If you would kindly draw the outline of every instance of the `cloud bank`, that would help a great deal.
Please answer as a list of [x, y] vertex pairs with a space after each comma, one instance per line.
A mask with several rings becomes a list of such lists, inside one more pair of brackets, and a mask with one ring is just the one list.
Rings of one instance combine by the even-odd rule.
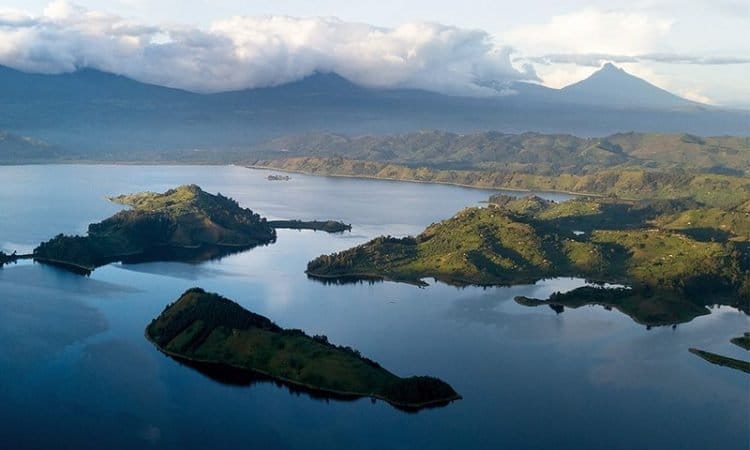
[[298, 80], [317, 72], [334, 72], [358, 84], [373, 87], [409, 87], [463, 95], [497, 95], [503, 85], [519, 80], [538, 80], [530, 64], [518, 69], [511, 62], [512, 49], [496, 44], [488, 33], [432, 23], [409, 23], [393, 28], [383, 28], [331, 18], [297, 18], [284, 16], [236, 17], [214, 23], [206, 29], [176, 25], [147, 25], [109, 14], [85, 9], [64, 1], [55, 1], [37, 16], [18, 11], [0, 10], [0, 64], [30, 72], [55, 73], [71, 72], [83, 68], [91, 68], [127, 76], [140, 81], [201, 92], [210, 92], [273, 86]]
[[606, 62], [623, 63], [651, 62], [673, 64], [718, 65], [727, 65], [750, 64], [750, 57], [716, 56], [707, 57], [668, 53], [655, 53], [638, 55], [632, 56], [626, 55], [591, 53], [560, 53], [556, 54], [548, 54], [543, 56], [524, 58], [516, 58], [515, 61], [529, 61], [534, 63], [547, 65], [556, 64], [573, 64], [581, 66], [594, 67], [599, 67]]

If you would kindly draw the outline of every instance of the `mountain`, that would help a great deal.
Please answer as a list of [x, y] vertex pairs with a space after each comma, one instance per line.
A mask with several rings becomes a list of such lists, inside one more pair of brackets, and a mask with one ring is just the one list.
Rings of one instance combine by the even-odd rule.
[[[520, 83], [510, 86], [508, 94], [482, 98], [452, 96], [412, 89], [376, 89], [359, 86], [335, 74], [316, 74], [295, 82], [273, 87], [207, 94], [201, 94], [143, 83], [118, 75], [87, 69], [67, 74], [30, 74], [0, 66], [0, 129], [50, 143], [63, 151], [62, 157], [69, 159], [127, 159], [215, 161], [219, 152], [227, 162], [246, 152], [252, 144], [285, 135], [318, 132], [379, 135], [437, 129], [460, 133], [491, 130], [513, 133], [528, 131], [596, 136], [625, 131], [688, 133], [699, 135], [748, 134], [748, 113], [692, 106], [676, 108], [664, 105], [668, 94], [636, 78], [607, 67], [579, 85], [560, 90]], [[625, 97], [640, 98], [651, 96], [656, 100], [636, 102], [618, 97], [623, 85], [632, 85], [640, 94]], [[604, 95], [612, 78], [616, 82], [610, 90], [618, 94]], [[7, 152], [0, 143], [0, 161]]]
[[560, 89], [560, 98], [571, 103], [582, 104], [611, 105], [618, 108], [634, 108], [639, 107], [659, 109], [668, 109], [700, 106], [700, 104], [681, 98], [642, 79], [634, 76], [615, 66], [608, 62], [600, 70], [583, 80]]

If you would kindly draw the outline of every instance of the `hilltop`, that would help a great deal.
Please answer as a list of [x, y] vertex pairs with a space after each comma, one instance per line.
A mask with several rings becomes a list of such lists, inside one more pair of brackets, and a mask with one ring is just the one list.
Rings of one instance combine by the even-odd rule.
[[424, 376], [404, 378], [398, 377], [371, 360], [360, 355], [356, 350], [331, 344], [325, 336], [309, 336], [300, 330], [283, 329], [268, 319], [244, 309], [234, 302], [218, 295], [195, 288], [187, 291], [175, 302], [167, 306], [163, 312], [147, 326], [146, 335], [160, 350], [172, 356], [197, 362], [224, 365], [261, 373], [286, 383], [320, 392], [351, 397], [369, 397], [382, 399], [398, 407], [413, 409], [446, 404], [461, 397], [448, 384], [438, 379]]

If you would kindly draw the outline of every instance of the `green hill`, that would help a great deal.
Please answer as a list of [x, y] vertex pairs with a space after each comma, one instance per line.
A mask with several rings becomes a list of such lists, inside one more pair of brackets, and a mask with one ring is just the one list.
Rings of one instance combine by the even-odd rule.
[[101, 222], [89, 225], [87, 236], [68, 236], [60, 235], [34, 249], [34, 258], [39, 261], [57, 264], [86, 272], [113, 261], [163, 260], [197, 260], [210, 258], [231, 252], [273, 242], [276, 237], [275, 231], [266, 220], [247, 208], [240, 207], [237, 202], [220, 194], [214, 195], [204, 192], [195, 184], [170, 190], [162, 194], [144, 193], [114, 197], [112, 201], [133, 206]]
[[660, 228], [654, 224], [666, 221], [663, 214], [681, 206], [672, 202], [617, 202], [609, 200], [578, 199], [558, 204], [533, 197], [516, 200], [495, 197], [488, 208], [467, 208], [450, 219], [431, 225], [417, 236], [404, 238], [380, 237], [358, 247], [331, 255], [323, 255], [309, 262], [307, 272], [311, 277], [340, 279], [355, 278], [385, 279], [421, 284], [423, 278], [432, 277], [451, 284], [503, 285], [530, 283], [545, 278], [565, 276], [582, 277], [600, 282], [621, 283], [633, 287], [632, 295], [672, 300], [677, 296], [691, 302], [693, 313], [705, 311], [704, 305], [712, 302], [746, 307], [750, 291], [750, 254], [747, 243], [750, 236], [730, 233], [718, 240], [688, 233], [674, 227]]
[[174, 303], [169, 305], [146, 329], [147, 338], [167, 354], [197, 362], [220, 364], [258, 372], [288, 383], [317, 391], [349, 396], [380, 398], [398, 407], [415, 408], [444, 404], [461, 397], [447, 384], [433, 377], [417, 377], [401, 378], [382, 368], [379, 364], [360, 355], [356, 350], [331, 344], [325, 336], [310, 337], [300, 330], [282, 329], [268, 319], [248, 311], [226, 298], [195, 288], [187, 291]]

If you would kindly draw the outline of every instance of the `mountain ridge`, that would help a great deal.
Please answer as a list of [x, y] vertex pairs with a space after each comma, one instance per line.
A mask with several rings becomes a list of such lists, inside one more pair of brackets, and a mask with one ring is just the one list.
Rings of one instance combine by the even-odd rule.
[[103, 155], [112, 158], [123, 152], [187, 149], [216, 150], [245, 149], [252, 144], [284, 135], [317, 132], [356, 134], [393, 134], [425, 129], [439, 129], [459, 133], [495, 130], [510, 133], [529, 131], [596, 136], [628, 131], [682, 133], [701, 135], [748, 135], [748, 113], [714, 108], [658, 108], [620, 104], [602, 99], [586, 103], [576, 100], [579, 96], [531, 84], [509, 86], [518, 94], [487, 97], [460, 97], [413, 89], [377, 89], [359, 86], [336, 74], [317, 74], [295, 82], [273, 87], [207, 94], [201, 94], [142, 83], [125, 77], [89, 69], [58, 75], [30, 74], [0, 66], [0, 129], [46, 142], [87, 159], [97, 159]]

